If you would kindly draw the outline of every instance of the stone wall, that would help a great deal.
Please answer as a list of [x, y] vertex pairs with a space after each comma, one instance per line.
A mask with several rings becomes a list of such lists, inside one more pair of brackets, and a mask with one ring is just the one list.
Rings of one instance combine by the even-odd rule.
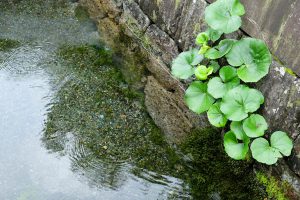
[[[170, 63], [180, 52], [189, 48], [194, 45], [194, 39], [197, 33], [207, 28], [203, 16], [207, 2], [203, 0], [102, 0], [81, 0], [81, 2], [89, 8], [90, 13], [97, 23], [102, 39], [111, 44], [114, 50], [129, 58], [136, 54], [141, 55], [138, 60], [132, 60], [131, 65], [135, 66], [134, 70], [141, 71], [144, 67], [149, 72], [146, 77], [145, 86], [145, 103], [149, 113], [156, 123], [164, 132], [168, 140], [173, 143], [179, 143], [192, 129], [210, 127], [205, 115], [198, 116], [190, 111], [182, 101], [186, 83], [177, 81], [170, 73]], [[293, 156], [268, 169], [291, 183], [299, 195], [300, 192], [300, 81], [279, 59], [287, 63], [293, 62], [289, 67], [298, 72], [297, 63], [298, 55], [290, 53], [290, 49], [286, 50], [288, 47], [297, 51], [300, 36], [296, 36], [298, 25], [295, 21], [298, 15], [294, 9], [297, 3], [290, 0], [283, 5], [292, 8], [285, 12], [295, 13], [281, 19], [277, 11], [280, 7], [280, 0], [271, 0], [264, 4], [259, 0], [245, 2], [248, 13], [245, 17], [246, 21], [242, 31], [228, 36], [232, 38], [240, 38], [244, 34], [265, 39], [273, 53], [278, 58], [274, 58], [269, 75], [262, 80], [257, 86], [265, 95], [265, 103], [261, 111], [266, 118], [270, 126], [270, 132], [281, 130], [288, 132], [295, 142]], [[270, 3], [278, 1], [275, 7]], [[255, 20], [255, 27], [251, 23]]]
[[[299, 34], [300, 26], [300, 1], [296, 0], [268, 0], [264, 1], [260, 0], [240, 0], [245, 6], [247, 12], [243, 19], [244, 23], [242, 28], [245, 32], [253, 37], [259, 38], [264, 40], [269, 46], [272, 51], [286, 66], [290, 68], [296, 73], [300, 76], [300, 32]], [[213, 0], [209, 0], [209, 2], [213, 2]]]

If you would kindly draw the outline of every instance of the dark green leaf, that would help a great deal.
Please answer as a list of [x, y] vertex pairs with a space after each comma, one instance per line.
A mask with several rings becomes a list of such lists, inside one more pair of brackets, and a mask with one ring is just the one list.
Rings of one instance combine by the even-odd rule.
[[224, 82], [228, 82], [235, 78], [236, 77], [237, 77], [236, 69], [230, 66], [226, 66], [222, 67], [219, 74], [221, 78], [223, 81]]
[[223, 33], [222, 31], [218, 31], [213, 29], [209, 27], [207, 31], [206, 32], [209, 36], [210, 40], [214, 42], [218, 40], [221, 36]]
[[216, 73], [220, 68], [220, 64], [219, 66], [218, 62], [211, 60], [213, 61], [210, 61], [209, 67], [213, 67], [213, 72]]

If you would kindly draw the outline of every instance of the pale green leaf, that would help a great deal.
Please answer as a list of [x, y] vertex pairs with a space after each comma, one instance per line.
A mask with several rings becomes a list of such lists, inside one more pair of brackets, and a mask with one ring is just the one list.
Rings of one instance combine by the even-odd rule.
[[231, 33], [237, 30], [238, 30], [242, 23], [240, 16], [244, 14], [245, 12], [243, 5], [241, 4], [239, 0], [217, 0], [217, 1], [211, 4], [206, 8], [205, 13], [205, 19], [209, 26], [213, 28], [215, 30], [226, 33]]
[[203, 59], [203, 55], [199, 55], [197, 49], [192, 49], [192, 50], [180, 53], [177, 58], [173, 61], [172, 66], [172, 75], [173, 75], [178, 78], [182, 79], [186, 79], [190, 77], [194, 74], [194, 66], [198, 65]]
[[243, 123], [243, 129], [248, 137], [254, 138], [259, 137], [264, 135], [266, 130], [268, 129], [268, 125], [266, 121], [263, 116], [256, 114], [251, 114], [249, 118], [245, 119]]
[[217, 102], [211, 106], [207, 113], [208, 119], [211, 124], [216, 127], [220, 128], [225, 126], [227, 122], [227, 118], [224, 115], [220, 110], [220, 102]]
[[271, 143], [272, 147], [277, 149], [285, 156], [289, 156], [293, 147], [293, 143], [292, 141], [285, 132], [279, 131], [275, 132], [271, 135]]
[[222, 57], [228, 53], [231, 49], [233, 45], [235, 42], [235, 40], [229, 39], [225, 39], [221, 41], [220, 41], [219, 45], [213, 48], [211, 48], [205, 53], [205, 57], [209, 59], [217, 59]]
[[233, 122], [230, 124], [230, 128], [232, 132], [236, 135], [237, 139], [242, 140], [243, 140], [243, 139], [245, 136], [246, 135], [243, 129], [242, 122], [238, 121], [240, 122]]
[[264, 103], [264, 98], [260, 91], [259, 91], [255, 89], [251, 89], [248, 87], [244, 85], [240, 85], [240, 86], [234, 88], [228, 91], [224, 96], [222, 100], [220, 109], [224, 113], [227, 118], [233, 121], [240, 121], [248, 117], [248, 113], [255, 112], [260, 106], [260, 105]]
[[243, 140], [243, 142], [241, 143], [237, 140], [236, 135], [231, 131], [230, 131], [226, 133], [224, 137], [224, 145], [226, 153], [232, 158], [236, 160], [241, 160], [245, 159], [249, 148], [248, 146], [250, 141], [248, 137], [244, 137]]
[[270, 65], [272, 60], [272, 58], [268, 48], [264, 42], [260, 40], [251, 38], [243, 38], [243, 39], [235, 43], [231, 49], [226, 55], [227, 60], [230, 65], [235, 66], [240, 68], [237, 71], [239, 78], [245, 82], [256, 82], [268, 74]]
[[204, 112], [208, 110], [213, 104], [215, 101], [215, 100], [211, 95], [207, 93], [207, 84], [199, 81], [195, 81], [189, 86], [185, 94], [185, 101], [189, 108], [193, 111], [199, 114]]

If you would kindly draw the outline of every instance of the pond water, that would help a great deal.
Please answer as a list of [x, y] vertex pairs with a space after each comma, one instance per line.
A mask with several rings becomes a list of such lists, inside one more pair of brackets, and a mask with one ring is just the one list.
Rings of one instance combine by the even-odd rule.
[[[255, 188], [248, 179], [253, 179], [248, 165], [233, 164], [224, 157], [218, 159], [216, 154], [219, 150], [209, 149], [210, 144], [204, 144], [203, 140], [194, 138], [184, 145], [187, 156], [183, 156], [165, 142], [160, 131], [152, 122], [143, 105], [143, 93], [133, 90], [123, 79], [114, 55], [111, 50], [100, 42], [96, 26], [78, 10], [78, 3], [64, 0], [1, 0], [0, 5], [0, 153], [0, 200], [7, 200], [115, 200], [166, 199], [219, 199], [223, 196], [227, 199], [248, 199], [258, 195]], [[199, 151], [208, 151], [210, 156], [199, 156]], [[195, 141], [199, 142], [200, 150], [193, 150]], [[226, 172], [233, 166], [237, 166], [232, 171], [230, 177]], [[222, 165], [226, 166], [219, 172], [214, 170]], [[238, 187], [234, 184], [238, 178], [242, 183]], [[211, 157], [215, 159], [214, 163], [206, 164]], [[216, 146], [222, 146], [217, 141]]]

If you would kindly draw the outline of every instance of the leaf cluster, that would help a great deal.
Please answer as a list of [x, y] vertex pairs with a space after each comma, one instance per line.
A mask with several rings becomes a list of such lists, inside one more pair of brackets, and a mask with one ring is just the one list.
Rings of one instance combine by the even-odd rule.
[[233, 159], [240, 160], [248, 158], [251, 150], [253, 158], [259, 162], [271, 165], [277, 162], [278, 158], [290, 155], [293, 146], [292, 141], [285, 132], [278, 131], [272, 134], [270, 138], [270, 142], [263, 137], [269, 126], [263, 116], [255, 113], [264, 102], [264, 96], [259, 90], [249, 87], [247, 83], [254, 83], [259, 81], [268, 74], [272, 59], [271, 55], [265, 43], [261, 40], [247, 37], [240, 40], [226, 39], [221, 39], [224, 33], [226, 34], [231, 33], [239, 29], [242, 24], [241, 17], [245, 12], [244, 6], [237, 0], [218, 0], [206, 8], [205, 13], [205, 19], [209, 27], [206, 31], [199, 34], [196, 39], [196, 44], [200, 47], [193, 49], [181, 53], [172, 63], [172, 74], [179, 79], [188, 79], [193, 80], [187, 89], [184, 97], [187, 105], [194, 112], [200, 114], [206, 112], [209, 121], [213, 126], [227, 129], [226, 124], [231, 120], [230, 128], [224, 137], [224, 145], [226, 153]]

